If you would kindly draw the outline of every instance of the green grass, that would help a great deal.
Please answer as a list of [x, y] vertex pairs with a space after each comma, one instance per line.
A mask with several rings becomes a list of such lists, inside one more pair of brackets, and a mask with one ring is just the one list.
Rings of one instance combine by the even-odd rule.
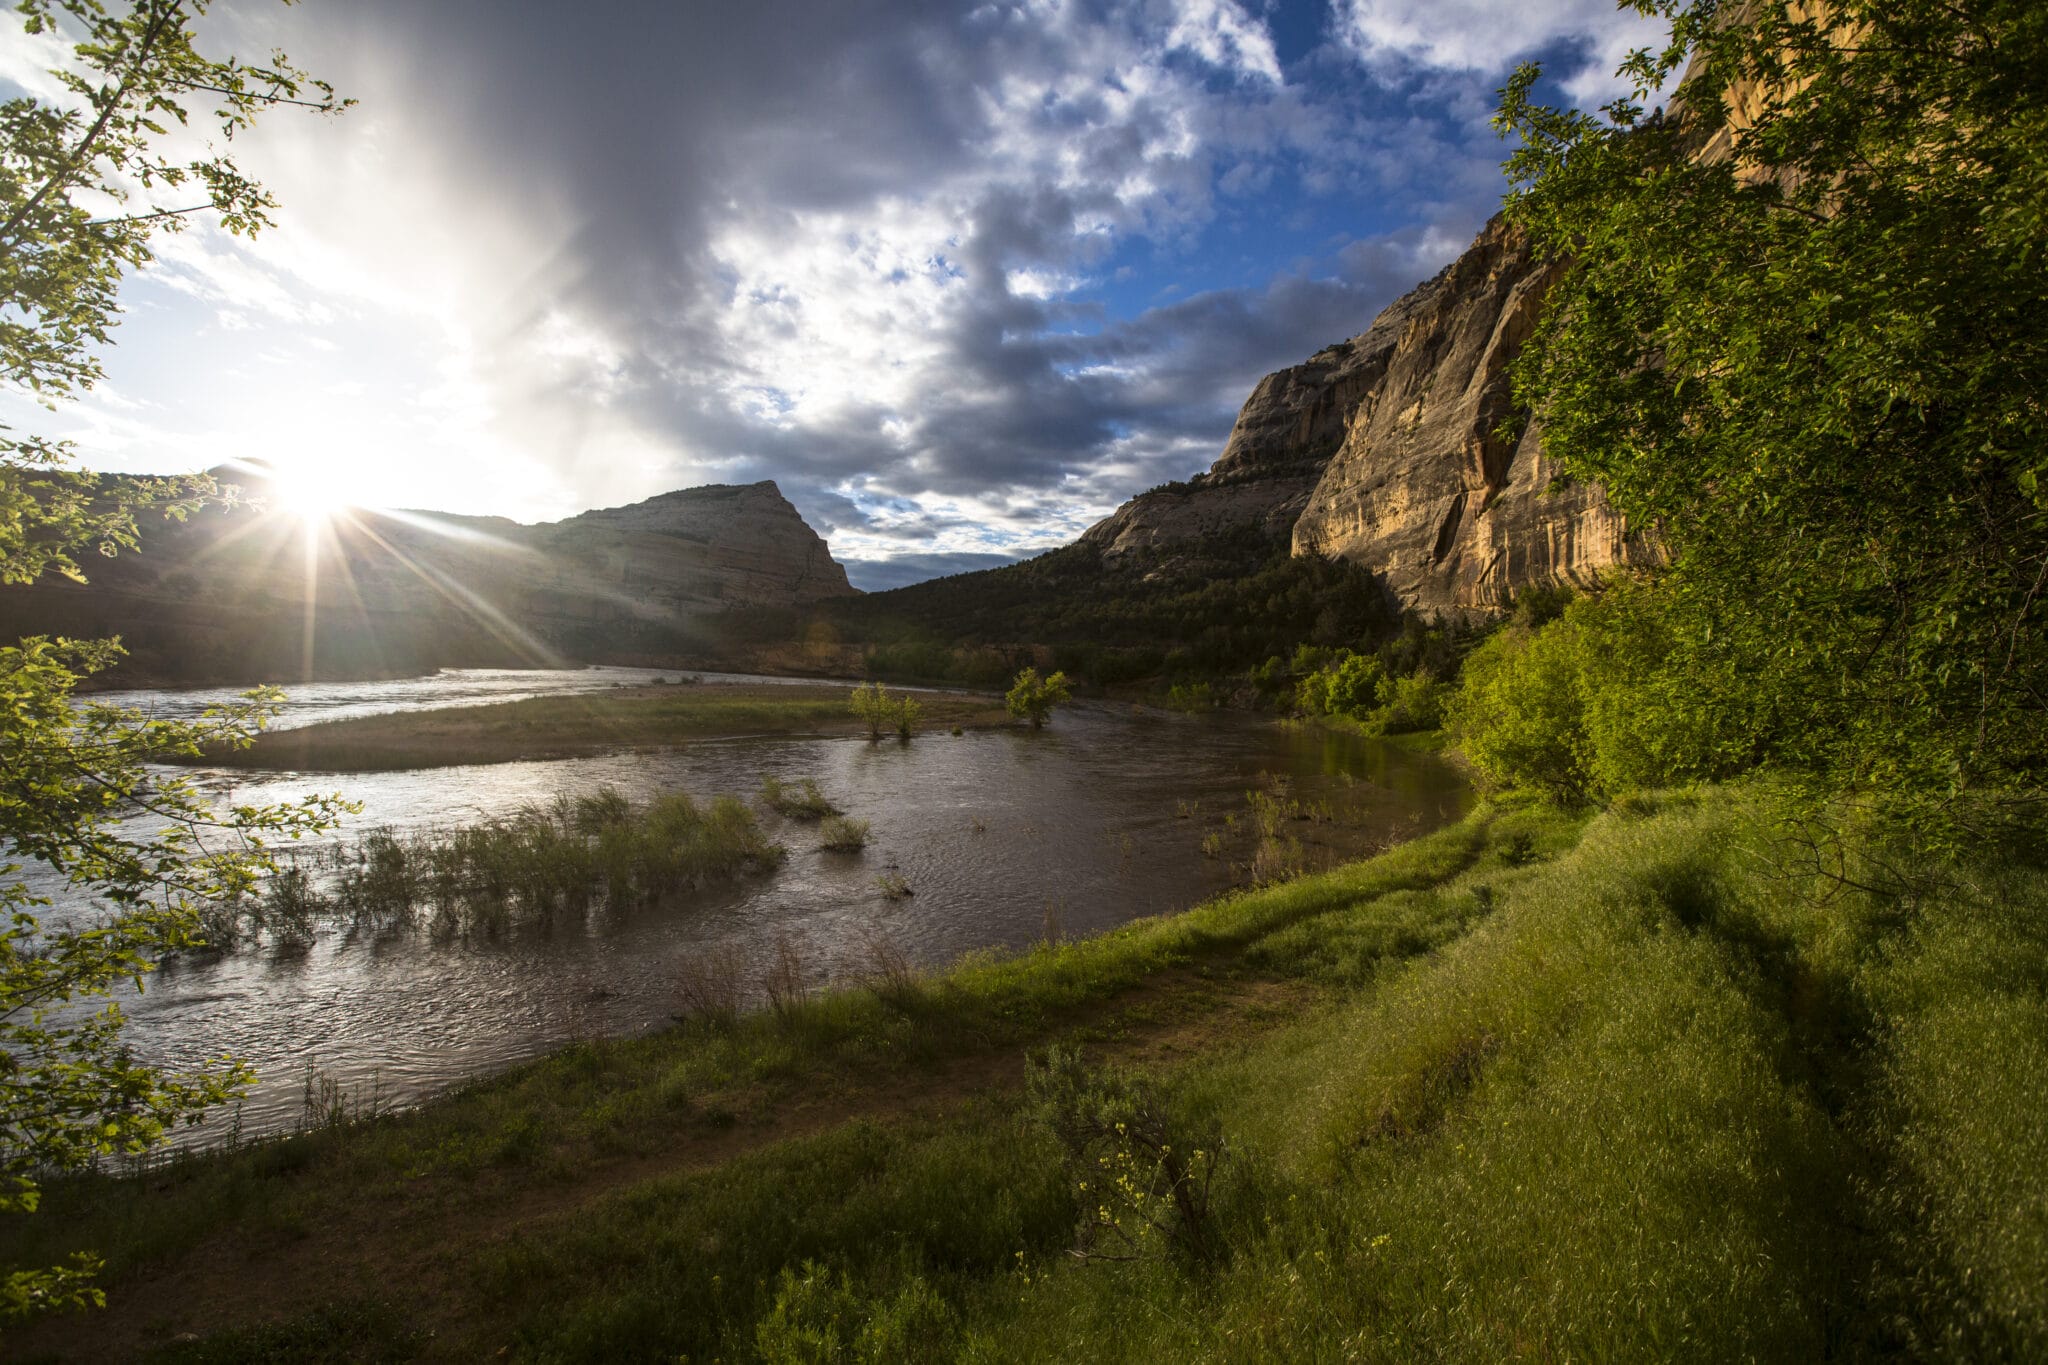
[[[213, 1238], [314, 1238], [347, 1207], [407, 1206], [382, 1235], [423, 1238], [461, 1266], [429, 1354], [544, 1359], [992, 1360], [2031, 1359], [2048, 1352], [2048, 1013], [2048, 875], [2016, 866], [1954, 869], [1943, 890], [1881, 895], [1786, 872], [1769, 809], [1747, 789], [1644, 799], [1588, 823], [1534, 806], [1496, 806], [1378, 858], [1073, 943], [644, 1040], [582, 1045], [410, 1115], [187, 1165], [149, 1194], [108, 1182], [59, 1182], [43, 1215], [13, 1223], [16, 1260], [89, 1244], [109, 1253], [114, 1286]], [[1222, 1152], [1205, 1218], [1220, 1257], [1073, 1258], [1077, 1226], [1104, 1198], [1022, 1089], [1021, 1053], [1059, 1039], [1106, 1069], [1101, 1097], [1150, 1095], [1129, 1117], [1168, 1143]], [[667, 1152], [694, 1133], [734, 1149], [569, 1200], [574, 1211], [449, 1243], [472, 1212], [523, 1192], [576, 1189], [593, 1162]], [[1203, 1045], [1125, 1078], [1115, 1058], [1163, 1030]], [[849, 1104], [846, 1119], [791, 1132], [781, 1117], [824, 1096]]]
[[257, 897], [209, 913], [208, 940], [219, 949], [262, 936], [281, 946], [305, 945], [321, 923], [338, 923], [356, 932], [383, 933], [422, 928], [434, 937], [504, 932], [518, 924], [550, 925], [559, 918], [579, 916], [595, 905], [638, 905], [715, 878], [724, 879], [778, 865], [786, 851], [763, 834], [752, 812], [734, 797], [718, 797], [703, 805], [679, 792], [636, 805], [613, 787], [582, 796], [559, 795], [552, 803], [470, 826], [403, 836], [375, 830], [307, 859], [289, 861]]

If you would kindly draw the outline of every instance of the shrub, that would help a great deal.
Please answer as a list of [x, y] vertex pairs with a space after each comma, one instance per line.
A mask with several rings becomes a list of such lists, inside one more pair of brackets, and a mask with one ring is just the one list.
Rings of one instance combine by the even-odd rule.
[[871, 740], [879, 740], [891, 719], [892, 705], [886, 689], [880, 682], [869, 682], [855, 686], [850, 696], [849, 709], [866, 726]]
[[815, 780], [807, 778], [797, 783], [786, 783], [772, 776], [763, 778], [762, 800], [770, 809], [785, 817], [804, 820], [820, 820], [840, 813], [838, 808], [823, 796]]
[[1671, 640], [1699, 625], [1693, 604], [1666, 584], [1618, 580], [1597, 595], [1573, 599], [1558, 617], [1538, 629], [1511, 622], [1468, 656], [1461, 685], [1450, 701], [1446, 722], [1465, 754], [1489, 786], [1529, 788], [1568, 803], [1606, 802], [1643, 787], [1730, 776], [1755, 765], [1773, 746], [1773, 731], [1782, 727], [1767, 697], [1760, 700], [1708, 652], [1674, 650]]
[[1065, 1148], [1079, 1214], [1075, 1254], [1124, 1261], [1161, 1253], [1198, 1264], [1214, 1264], [1224, 1250], [1210, 1211], [1212, 1185], [1225, 1160], [1224, 1138], [1214, 1130], [1191, 1133], [1176, 1131], [1161, 1097], [1150, 1086], [1120, 1071], [1092, 1071], [1084, 1066], [1077, 1050], [1053, 1046], [1041, 1062], [1027, 1061], [1027, 1090], [1040, 1119]]
[[1006, 698], [1007, 711], [1014, 717], [1028, 720], [1033, 729], [1042, 728], [1054, 706], [1070, 701], [1070, 691], [1066, 674], [1057, 671], [1042, 679], [1035, 667], [1027, 667], [1017, 674]]
[[1303, 678], [1297, 686], [1296, 699], [1300, 710], [1312, 715], [1334, 715], [1362, 717], [1382, 704], [1381, 691], [1387, 680], [1384, 670], [1377, 657], [1359, 655], [1344, 649]]
[[829, 851], [847, 853], [857, 853], [863, 850], [868, 842], [870, 826], [868, 821], [851, 819], [835, 815], [824, 820], [820, 829], [820, 848]]

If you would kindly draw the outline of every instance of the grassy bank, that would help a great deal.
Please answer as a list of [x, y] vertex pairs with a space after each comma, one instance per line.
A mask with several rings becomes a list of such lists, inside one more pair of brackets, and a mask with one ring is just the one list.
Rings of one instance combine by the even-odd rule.
[[[370, 771], [573, 757], [625, 749], [660, 747], [696, 739], [769, 734], [864, 735], [867, 727], [849, 711], [849, 688], [831, 685], [706, 684], [617, 688], [603, 693], [532, 698], [522, 701], [352, 719], [263, 734], [247, 749], [208, 756], [207, 762], [243, 768], [319, 771]], [[951, 694], [920, 695], [923, 730], [943, 733], [953, 727], [987, 727], [1009, 723], [1000, 698]]]
[[[1639, 802], [1586, 824], [1533, 807], [1495, 807], [1376, 859], [1068, 945], [920, 979], [878, 947], [872, 986], [631, 1042], [585, 1044], [421, 1110], [166, 1169], [143, 1181], [56, 1184], [40, 1214], [5, 1227], [11, 1262], [90, 1245], [108, 1254], [109, 1311], [33, 1328], [16, 1351], [230, 1360], [327, 1350], [335, 1358], [716, 1359], [1605, 1359], [2028, 1358], [2048, 1346], [2048, 1126], [2033, 1087], [2048, 1070], [2048, 876], [2012, 867], [1963, 868], [1904, 894], [1865, 891], [1788, 867], [1767, 811], [1744, 789]], [[1086, 1067], [1026, 1086], [1024, 1055], [1056, 1042], [1079, 1049]]]

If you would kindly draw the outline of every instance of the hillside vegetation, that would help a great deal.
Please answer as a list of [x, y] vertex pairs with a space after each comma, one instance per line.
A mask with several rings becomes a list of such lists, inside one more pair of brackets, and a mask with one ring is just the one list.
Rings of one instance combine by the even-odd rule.
[[[1960, 864], [1938, 889], [1883, 895], [1804, 868], [1769, 808], [1740, 787], [1637, 802], [1584, 824], [1530, 806], [1497, 806], [1372, 861], [1074, 944], [926, 978], [879, 974], [874, 986], [748, 1018], [707, 1018], [657, 1039], [583, 1045], [419, 1111], [172, 1166], [149, 1180], [64, 1182], [13, 1233], [12, 1257], [93, 1245], [109, 1256], [107, 1313], [49, 1323], [19, 1345], [85, 1359], [159, 1348], [164, 1359], [402, 1358], [883, 1360], [1413, 1358], [2027, 1359], [2048, 1350], [2048, 1137], [2033, 1085], [2048, 1069], [2048, 876], [2036, 867]], [[1885, 850], [1867, 846], [1848, 865], [1867, 874]]]
[[1016, 565], [954, 576], [826, 605], [818, 620], [838, 637], [862, 645], [866, 667], [884, 675], [998, 687], [1043, 648], [1055, 666], [1102, 687], [1149, 678], [1206, 677], [1247, 670], [1273, 655], [1287, 655], [1302, 641], [1327, 646], [1385, 637], [1399, 627], [1398, 615], [1372, 573], [1348, 562], [1290, 557], [1287, 544], [1253, 531], [1204, 543], [1200, 555], [1148, 560], [1140, 556], [1106, 567], [1096, 546], [1082, 541]]
[[[1252, 685], [1383, 733], [1443, 724], [1492, 797], [1463, 822], [1364, 861], [1073, 942], [922, 974], [878, 942], [865, 985], [809, 998], [788, 961], [750, 1016], [708, 979], [683, 984], [688, 1016], [660, 1036], [584, 1043], [404, 1115], [363, 1115], [309, 1087], [306, 1134], [138, 1171], [50, 1180], [40, 1216], [0, 1226], [0, 1261], [35, 1268], [87, 1249], [105, 1256], [106, 1311], [33, 1323], [7, 1347], [26, 1358], [917, 1361], [2043, 1360], [2048, 1347], [2048, 725], [2048, 271], [2048, 109], [2040, 98], [2048, 9], [2025, 0], [1846, 0], [1825, 8], [1641, 0], [1675, 22], [1671, 49], [1629, 61], [1637, 92], [1597, 117], [1536, 105], [1533, 67], [1503, 92], [1515, 221], [1571, 264], [1518, 371], [1518, 397], [1571, 477], [1594, 479], [1669, 548], [1669, 567], [1565, 601], [1533, 595], [1449, 677], [1459, 641], [1417, 627], [1389, 640], [1351, 569], [1275, 560], [1200, 592], [1170, 578], [1105, 587], [1078, 551], [849, 607], [905, 670], [959, 677], [1062, 645], [1256, 669]], [[1679, 69], [1691, 70], [1679, 110], [1646, 107]]]

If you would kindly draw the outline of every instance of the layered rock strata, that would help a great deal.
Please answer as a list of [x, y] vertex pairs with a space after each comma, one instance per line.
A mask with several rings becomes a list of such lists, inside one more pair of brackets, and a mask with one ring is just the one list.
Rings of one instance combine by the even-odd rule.
[[1508, 367], [1531, 333], [1557, 266], [1536, 260], [1524, 236], [1497, 217], [1456, 262], [1384, 310], [1365, 333], [1262, 380], [1242, 410], [1225, 451], [1210, 471], [1189, 482], [1141, 495], [1087, 533], [1109, 563], [1140, 549], [1155, 553], [1222, 532], [1255, 527], [1285, 539], [1296, 555], [1342, 556], [1375, 571], [1401, 606], [1426, 613], [1481, 616], [1498, 610], [1526, 586], [1589, 585], [1602, 570], [1654, 552], [1623, 523], [1596, 486], [1565, 484], [1532, 425], [1512, 441], [1500, 433], [1514, 415]]

